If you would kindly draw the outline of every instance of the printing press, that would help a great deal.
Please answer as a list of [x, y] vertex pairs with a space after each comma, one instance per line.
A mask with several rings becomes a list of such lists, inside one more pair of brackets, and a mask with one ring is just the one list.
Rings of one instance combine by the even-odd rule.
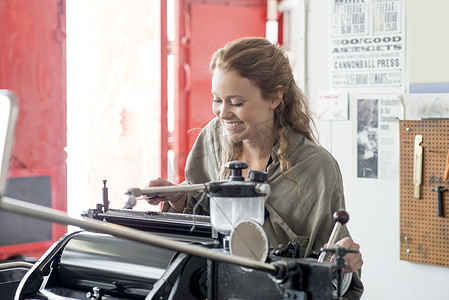
[[[229, 180], [195, 185], [185, 185], [139, 189], [134, 188], [127, 191], [128, 200], [124, 209], [110, 209], [107, 197], [107, 187], [103, 188], [103, 203], [83, 214], [84, 230], [66, 234], [57, 241], [38, 261], [23, 278], [16, 293], [15, 299], [192, 299], [300, 299], [308, 300], [337, 299], [341, 293], [342, 271], [345, 265], [343, 257], [346, 252], [353, 252], [342, 248], [330, 247], [323, 250], [321, 259], [311, 258], [299, 258], [299, 244], [293, 242], [269, 250], [268, 241], [261, 226], [264, 218], [264, 200], [270, 189], [266, 181], [266, 173], [251, 171], [247, 181], [240, 175], [246, 164], [242, 162], [231, 162], [226, 165], [232, 172]], [[161, 193], [179, 193], [180, 191], [202, 193], [210, 199], [211, 216], [192, 215], [161, 212], [133, 211], [132, 207], [137, 200]], [[346, 212], [340, 211], [334, 215], [335, 227], [328, 244], [332, 245], [334, 232], [349, 219]], [[322, 259], [327, 252], [337, 253], [337, 259], [330, 263]]]

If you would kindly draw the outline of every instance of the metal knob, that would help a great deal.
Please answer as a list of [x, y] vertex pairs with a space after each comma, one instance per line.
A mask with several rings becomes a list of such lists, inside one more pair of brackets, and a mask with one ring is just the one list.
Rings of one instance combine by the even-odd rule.
[[260, 171], [250, 170], [249, 174], [248, 176], [250, 181], [263, 183], [267, 181], [267, 173], [262, 171]]
[[232, 162], [227, 162], [225, 165], [226, 168], [231, 170], [231, 173], [230, 180], [243, 181], [244, 179], [242, 175], [242, 169], [244, 169], [248, 168], [248, 164], [244, 162], [240, 161], [230, 161]]
[[349, 220], [349, 215], [345, 210], [341, 209], [339, 210], [338, 210], [334, 213], [333, 218], [334, 222], [338, 222], [342, 225], [345, 225]]

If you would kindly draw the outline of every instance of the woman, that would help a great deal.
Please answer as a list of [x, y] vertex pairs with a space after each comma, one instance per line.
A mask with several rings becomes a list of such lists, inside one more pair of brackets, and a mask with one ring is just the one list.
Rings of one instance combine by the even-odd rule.
[[[309, 255], [312, 250], [318, 251], [328, 240], [334, 224], [332, 216], [335, 211], [345, 207], [341, 174], [337, 162], [326, 150], [317, 144], [311, 127], [313, 123], [306, 99], [296, 84], [289, 61], [284, 51], [279, 47], [262, 38], [242, 38], [229, 43], [212, 56], [210, 68], [213, 73], [212, 81], [213, 111], [216, 116], [200, 133], [188, 157], [185, 171], [186, 181], [191, 184], [227, 179], [229, 174], [224, 166], [227, 161], [239, 160], [246, 162], [249, 167], [243, 171], [246, 178], [248, 170], [262, 170], [267, 172], [271, 191], [266, 200], [265, 206], [268, 213], [263, 226], [272, 247], [294, 240], [301, 242], [301, 257]], [[164, 201], [163, 211], [193, 213], [193, 208], [201, 195], [183, 194], [160, 195], [147, 201], [152, 205]], [[359, 299], [363, 290], [357, 271], [345, 296], [348, 299]], [[349, 267], [344, 271], [349, 273], [359, 270], [363, 262], [360, 254], [349, 254], [344, 257]], [[345, 226], [341, 233], [339, 244], [346, 248], [359, 250], [359, 245], [354, 244]], [[209, 214], [209, 204], [207, 199], [201, 203], [195, 213]], [[150, 181], [149, 186], [172, 185], [167, 181], [160, 178]]]

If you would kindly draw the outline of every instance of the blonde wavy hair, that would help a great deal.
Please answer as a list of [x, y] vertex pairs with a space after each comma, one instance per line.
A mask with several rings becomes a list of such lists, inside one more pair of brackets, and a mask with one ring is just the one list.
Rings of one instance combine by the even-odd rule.
[[[260, 89], [262, 97], [268, 101], [279, 91], [279, 86], [283, 87], [283, 96], [282, 100], [275, 110], [275, 133], [279, 149], [277, 153], [280, 163], [282, 174], [290, 173], [291, 163], [285, 155], [292, 141], [288, 134], [289, 130], [301, 133], [306, 138], [314, 142], [318, 142], [312, 130], [314, 124], [311, 112], [306, 98], [295, 82], [291, 66], [285, 50], [281, 46], [273, 44], [264, 38], [254, 37], [245, 37], [230, 42], [213, 54], [209, 67], [212, 72], [217, 68], [227, 71], [233, 71], [253, 82]], [[238, 159], [241, 142], [232, 142], [226, 138], [222, 138], [222, 151], [221, 155], [222, 165], [220, 172], [221, 179], [227, 178], [229, 173], [224, 166], [226, 162]]]

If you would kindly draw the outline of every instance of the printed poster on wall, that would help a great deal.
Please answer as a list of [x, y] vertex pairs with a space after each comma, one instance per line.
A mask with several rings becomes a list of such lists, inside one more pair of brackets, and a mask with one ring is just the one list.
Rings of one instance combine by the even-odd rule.
[[404, 112], [401, 95], [351, 95], [351, 114], [357, 117], [353, 118], [355, 123], [353, 127], [355, 131], [357, 155], [356, 168], [357, 178], [374, 179], [386, 181], [399, 181], [399, 120], [403, 118]]
[[405, 91], [405, 25], [403, 13], [403, 0], [333, 0], [331, 39], [331, 61], [332, 65], [331, 72], [332, 89], [349, 89], [353, 91], [357, 89], [370, 92], [378, 91], [400, 93]]

